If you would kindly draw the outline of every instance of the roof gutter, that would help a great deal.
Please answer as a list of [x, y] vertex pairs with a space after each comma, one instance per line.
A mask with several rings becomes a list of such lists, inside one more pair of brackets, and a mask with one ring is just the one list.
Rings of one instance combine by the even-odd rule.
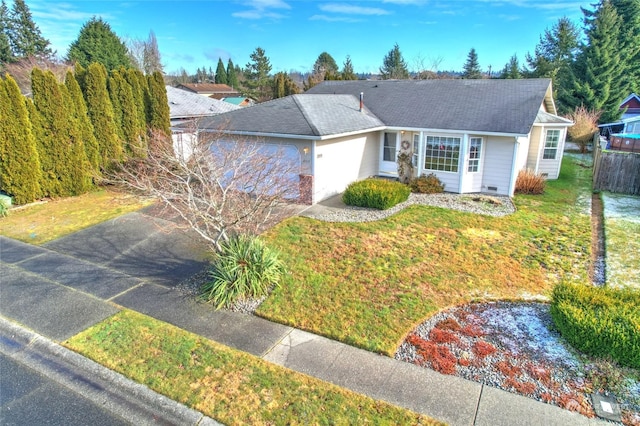
[[387, 129], [385, 126], [380, 126], [372, 128], [329, 135], [318, 136], [275, 133], [258, 132], [236, 131], [224, 131], [205, 129], [200, 129], [201, 131], [211, 133], [221, 133], [244, 136], [267, 137], [290, 139], [294, 139], [311, 140], [315, 141], [320, 140], [327, 140], [355, 135], [365, 133], [378, 131]]

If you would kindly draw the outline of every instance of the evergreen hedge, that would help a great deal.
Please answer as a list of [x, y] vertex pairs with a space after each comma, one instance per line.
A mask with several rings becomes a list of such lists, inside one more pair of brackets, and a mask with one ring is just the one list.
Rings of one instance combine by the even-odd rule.
[[36, 146], [36, 140], [33, 134], [25, 99], [22, 95], [17, 84], [11, 77], [7, 76], [5, 80], [0, 79], [0, 190], [13, 197], [13, 201], [17, 204], [24, 204], [36, 200], [41, 194], [40, 182], [41, 178], [41, 169], [38, 152]]
[[382, 179], [371, 178], [351, 183], [346, 189], [342, 197], [345, 204], [360, 207], [375, 208], [381, 210], [387, 209], [407, 200], [411, 191], [409, 187], [397, 181], [393, 181]]
[[620, 289], [563, 283], [554, 288], [551, 307], [551, 314], [557, 328], [565, 339], [578, 349], [591, 355], [603, 357], [610, 357], [623, 365], [635, 368], [640, 368], [640, 291], [633, 289]]

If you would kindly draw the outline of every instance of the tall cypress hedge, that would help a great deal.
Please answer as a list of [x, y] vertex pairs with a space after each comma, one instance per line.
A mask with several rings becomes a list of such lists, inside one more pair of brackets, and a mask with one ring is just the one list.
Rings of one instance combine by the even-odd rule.
[[99, 158], [98, 143], [95, 137], [94, 129], [89, 117], [86, 105], [78, 82], [72, 72], [67, 72], [65, 79], [65, 86], [66, 86], [72, 101], [71, 109], [72, 113], [77, 120], [87, 159], [94, 174], [99, 173]]
[[13, 201], [17, 204], [24, 204], [36, 200], [41, 194], [40, 182], [41, 172], [35, 137], [32, 132], [25, 100], [17, 84], [11, 77], [7, 76], [5, 80], [0, 79], [0, 190], [13, 197]]
[[114, 109], [114, 114], [121, 139], [127, 155], [137, 157], [143, 156], [143, 147], [141, 143], [141, 134], [144, 133], [144, 128], [138, 120], [138, 111], [131, 86], [125, 78], [126, 70], [122, 67], [121, 69], [112, 71], [109, 80], [109, 88], [110, 96]]
[[137, 127], [140, 132], [138, 138], [140, 145], [140, 153], [143, 157], [146, 156], [148, 139], [147, 134], [147, 127], [145, 103], [145, 93], [147, 89], [147, 84], [144, 74], [139, 70], [132, 68], [125, 71], [124, 77], [131, 87], [136, 109], [136, 113]]
[[147, 108], [147, 119], [150, 130], [159, 131], [167, 135], [171, 135], [170, 124], [170, 112], [164, 80], [161, 73], [157, 71], [147, 77], [148, 83]]
[[100, 160], [99, 163], [101, 168], [108, 168], [114, 161], [118, 162], [123, 159], [123, 149], [118, 136], [114, 117], [114, 113], [107, 89], [107, 76], [105, 67], [98, 63], [91, 63], [87, 69], [83, 79], [83, 89], [89, 115], [94, 128], [95, 137], [98, 143], [98, 148]]
[[72, 103], [71, 99], [65, 86], [58, 83], [55, 77], [50, 71], [45, 72], [35, 67], [32, 72], [32, 90], [37, 119], [42, 132], [38, 134], [37, 143], [43, 173], [42, 188], [44, 194], [53, 197], [75, 195], [85, 192], [90, 184], [87, 173], [88, 165], [77, 120], [73, 116], [69, 108]]

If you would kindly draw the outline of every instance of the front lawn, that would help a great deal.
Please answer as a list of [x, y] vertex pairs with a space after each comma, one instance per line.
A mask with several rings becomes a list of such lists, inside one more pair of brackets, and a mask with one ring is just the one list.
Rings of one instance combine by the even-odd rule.
[[380, 401], [375, 400], [328, 383], [272, 364], [256, 357], [230, 348], [135, 312], [124, 310], [68, 340], [66, 346], [154, 390], [228, 425], [385, 424], [406, 424], [437, 425], [442, 424], [429, 418]]
[[605, 231], [606, 257], [606, 268], [607, 284], [614, 287], [632, 287], [640, 289], [640, 197], [634, 196], [604, 192], [602, 195], [605, 213], [604, 223]]
[[441, 309], [475, 300], [500, 299], [524, 299], [549, 296], [554, 285], [562, 280], [587, 282], [591, 250], [591, 231], [588, 205], [590, 194], [590, 169], [576, 158], [565, 158], [560, 179], [548, 182], [545, 194], [540, 196], [515, 196], [517, 212], [509, 216], [497, 218], [425, 206], [412, 206], [384, 220], [365, 223], [328, 223], [301, 217], [291, 218], [272, 229], [265, 237], [272, 245], [280, 250], [290, 273], [282, 285], [258, 309], [257, 314], [272, 320], [303, 329], [392, 357], [397, 347], [414, 326]]
[[8, 216], [0, 219], [0, 235], [33, 244], [42, 244], [47, 242], [138, 209], [150, 204], [151, 200], [145, 200], [123, 193], [103, 189], [74, 197], [68, 197], [11, 209]]

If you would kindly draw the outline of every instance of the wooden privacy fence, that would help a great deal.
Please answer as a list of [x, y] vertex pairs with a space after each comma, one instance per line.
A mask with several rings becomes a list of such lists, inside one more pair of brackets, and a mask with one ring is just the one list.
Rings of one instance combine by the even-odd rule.
[[602, 190], [633, 195], [640, 195], [640, 153], [617, 151], [602, 150], [598, 145], [597, 141], [594, 139], [593, 190]]

